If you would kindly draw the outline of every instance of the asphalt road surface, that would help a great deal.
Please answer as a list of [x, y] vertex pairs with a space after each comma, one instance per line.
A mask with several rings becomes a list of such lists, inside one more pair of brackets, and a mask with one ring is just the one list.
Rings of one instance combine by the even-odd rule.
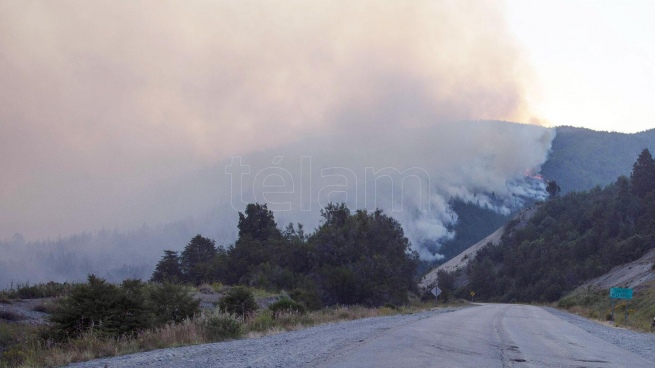
[[452, 313], [442, 314], [401, 326], [337, 352], [317, 366], [334, 368], [357, 367], [474, 367], [478, 368], [503, 367], [655, 367], [655, 362], [602, 340], [583, 330], [538, 307], [522, 305], [487, 304], [478, 307], [463, 309]]

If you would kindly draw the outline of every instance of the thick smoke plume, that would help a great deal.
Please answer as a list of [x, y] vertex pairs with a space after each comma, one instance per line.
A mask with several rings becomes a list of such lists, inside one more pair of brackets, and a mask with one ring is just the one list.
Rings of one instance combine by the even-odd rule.
[[[511, 208], [493, 199], [520, 189], [524, 170], [537, 170], [545, 158], [550, 143], [543, 130], [519, 130], [464, 126], [453, 122], [477, 119], [493, 119], [532, 122], [525, 95], [531, 89], [530, 72], [504, 23], [502, 5], [485, 1], [407, 1], [339, 0], [326, 2], [293, 0], [193, 1], [85, 1], [37, 2], [7, 0], [0, 2], [0, 171], [0, 240], [20, 233], [28, 240], [60, 237], [101, 228], [120, 229], [164, 223], [193, 215], [201, 217], [230, 195], [223, 170], [233, 156], [286, 147], [291, 143], [322, 145], [320, 151], [297, 150], [283, 155], [282, 165], [310, 154], [315, 168], [344, 167], [355, 171], [367, 168], [423, 168], [435, 177], [431, 180], [430, 215], [410, 215], [402, 221], [417, 242], [423, 237], [449, 236], [443, 226], [457, 217], [449, 212], [448, 199], [456, 196], [502, 208]], [[206, 183], [195, 174], [213, 166]], [[92, 242], [86, 247], [91, 255], [99, 245]], [[190, 233], [202, 230], [190, 225], [184, 228]], [[275, 158], [261, 156], [267, 166]], [[255, 170], [259, 162], [245, 162]]]
[[307, 136], [430, 125], [443, 121], [492, 118], [525, 122], [530, 118], [524, 97], [528, 75], [520, 53], [505, 28], [501, 6], [485, 1], [375, 1], [371, 0], [303, 1], [92, 1], [31, 2], [7, 0], [0, 3], [0, 125], [0, 165], [3, 179], [0, 183], [0, 234], [9, 237], [18, 231], [28, 238], [64, 235], [103, 227], [122, 227], [167, 220], [179, 214], [178, 208], [159, 209], [156, 214], [141, 194], [163, 180], [184, 174], [227, 157], [296, 141]]
[[[440, 257], [422, 247], [426, 241], [441, 242], [455, 235], [448, 229], [457, 221], [457, 215], [451, 208], [451, 201], [457, 199], [506, 214], [519, 209], [528, 201], [546, 199], [544, 180], [534, 178], [529, 174], [538, 172], [542, 163], [546, 160], [555, 130], [535, 126], [498, 122], [481, 121], [477, 122], [445, 122], [433, 127], [399, 130], [392, 129], [381, 132], [306, 140], [289, 146], [242, 157], [235, 157], [224, 169], [230, 180], [230, 205], [235, 210], [244, 208], [249, 202], [267, 202], [282, 224], [290, 222], [300, 222], [313, 228], [318, 224], [319, 210], [330, 202], [346, 202], [351, 208], [373, 210], [379, 207], [400, 221], [407, 235], [423, 258]], [[225, 220], [236, 225], [236, 217]], [[225, 203], [226, 199], [216, 197], [216, 202]]]

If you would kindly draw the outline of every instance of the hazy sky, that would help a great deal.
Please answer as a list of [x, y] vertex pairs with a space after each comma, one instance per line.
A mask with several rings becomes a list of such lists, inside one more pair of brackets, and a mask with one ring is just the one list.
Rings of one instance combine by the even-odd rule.
[[655, 38], [655, 1], [646, 0], [508, 0], [506, 13], [511, 32], [525, 51], [527, 59], [535, 72], [538, 91], [529, 97], [534, 112], [555, 125], [569, 125], [586, 127], [597, 130], [636, 132], [655, 128]]
[[140, 200], [152, 187], [236, 155], [293, 142], [308, 136], [384, 130], [389, 127], [416, 127], [469, 119], [501, 119], [528, 123], [546, 120], [555, 125], [580, 125], [602, 130], [637, 131], [654, 127], [652, 102], [654, 83], [652, 50], [646, 42], [653, 39], [653, 10], [648, 2], [465, 1], [395, 0], [328, 0], [104, 1], [68, 0], [56, 1], [0, 0], [0, 239], [19, 231], [29, 237], [54, 236], [103, 227], [122, 227], [165, 220]]

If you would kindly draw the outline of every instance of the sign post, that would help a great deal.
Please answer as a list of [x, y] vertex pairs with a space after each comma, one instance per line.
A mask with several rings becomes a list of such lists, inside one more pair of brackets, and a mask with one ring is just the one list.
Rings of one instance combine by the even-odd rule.
[[[633, 297], [633, 289], [629, 288], [610, 288], [610, 297], [612, 300], [612, 321], [614, 321], [615, 311], [615, 299], [620, 299], [631, 300]], [[627, 303], [626, 306], [626, 322], [627, 324]]]
[[[442, 290], [437, 287], [434, 287], [431, 291], [431, 293], [435, 296], [435, 300], [442, 292]], [[438, 299], [437, 302], [438, 304]]]

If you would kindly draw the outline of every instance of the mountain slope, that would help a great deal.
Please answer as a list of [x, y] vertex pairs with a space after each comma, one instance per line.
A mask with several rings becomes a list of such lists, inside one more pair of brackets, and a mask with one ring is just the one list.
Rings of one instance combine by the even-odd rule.
[[604, 186], [614, 182], [620, 175], [629, 175], [636, 157], [645, 148], [655, 152], [655, 129], [633, 134], [628, 134], [612, 132], [600, 132], [582, 128], [566, 127], [558, 127], [556, 130], [557, 134], [552, 143], [552, 148], [548, 159], [541, 169], [542, 175], [549, 180], [555, 180], [560, 186], [563, 193], [574, 191], [588, 190], [597, 185]]
[[[501, 241], [502, 237], [506, 232], [508, 225], [505, 224], [483, 239], [463, 251], [446, 262], [435, 268], [424, 276], [419, 283], [419, 289], [430, 289], [438, 284], [438, 272], [443, 271], [453, 273], [460, 271], [456, 276], [456, 286], [461, 286], [467, 283], [466, 275], [463, 272], [470, 261], [475, 258], [478, 251], [489, 245], [498, 245]], [[536, 211], [536, 207], [532, 207], [523, 211], [512, 220], [516, 228], [521, 228], [525, 227]]]
[[637, 260], [655, 247], [655, 184], [648, 193], [638, 196], [632, 192], [630, 179], [623, 177], [603, 189], [597, 188], [590, 191], [569, 193], [564, 196], [552, 199], [541, 205], [523, 229], [509, 224], [499, 244], [481, 248], [465, 270], [469, 281], [467, 288], [476, 291], [476, 298], [493, 301], [524, 302], [544, 302], [553, 301], [587, 281], [609, 272], [613, 267]]

